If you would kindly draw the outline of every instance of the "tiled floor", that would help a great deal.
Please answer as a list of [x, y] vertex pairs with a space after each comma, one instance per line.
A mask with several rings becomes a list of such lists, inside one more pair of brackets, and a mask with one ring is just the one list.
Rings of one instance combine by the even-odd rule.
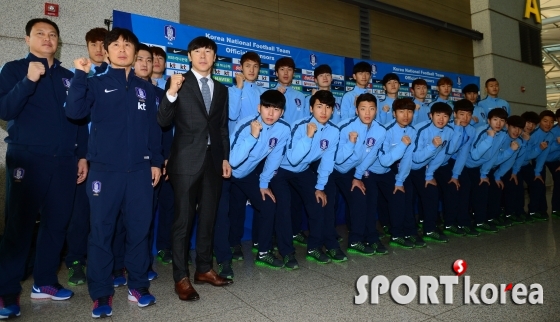
[[[201, 297], [198, 302], [181, 302], [173, 292], [171, 266], [154, 265], [161, 277], [152, 283], [151, 291], [157, 298], [157, 305], [142, 309], [127, 301], [126, 288], [116, 289], [112, 319], [116, 321], [333, 321], [560, 321], [560, 280], [557, 271], [560, 267], [560, 219], [553, 219], [546, 222], [519, 225], [503, 230], [496, 234], [486, 233], [478, 237], [451, 237], [448, 244], [429, 243], [427, 248], [409, 250], [389, 247], [390, 254], [370, 257], [350, 255], [348, 262], [323, 265], [305, 260], [303, 247], [296, 246], [300, 268], [294, 271], [274, 270], [253, 265], [249, 243], [244, 245], [245, 261], [234, 263], [235, 283], [229, 287], [195, 286]], [[417, 280], [419, 275], [453, 275], [451, 265], [459, 257], [468, 263], [466, 275], [471, 276], [471, 283], [516, 284], [542, 284], [544, 291], [544, 303], [540, 305], [515, 305], [508, 294], [506, 305], [463, 305], [463, 277], [459, 277], [459, 284], [454, 287], [454, 305], [418, 305], [418, 297], [407, 305], [395, 304], [387, 294], [380, 296], [380, 304], [353, 304], [356, 293], [355, 281], [362, 275], [383, 275], [391, 280], [400, 275], [408, 275]], [[31, 301], [29, 297], [32, 281], [28, 280], [23, 285], [21, 321], [91, 321], [91, 305], [86, 286], [72, 287], [76, 295], [68, 301]], [[59, 274], [60, 281], [65, 283], [68, 271], [63, 267]], [[439, 301], [443, 302], [443, 285], [437, 291]], [[344, 227], [339, 227], [340, 232], [345, 238]], [[407, 290], [401, 287], [403, 293]]]

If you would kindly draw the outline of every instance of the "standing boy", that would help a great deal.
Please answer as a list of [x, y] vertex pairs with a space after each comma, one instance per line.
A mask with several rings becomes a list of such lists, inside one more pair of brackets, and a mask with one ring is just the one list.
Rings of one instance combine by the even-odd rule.
[[464, 87], [462, 91], [464, 95], [465, 99], [469, 100], [473, 104], [474, 108], [472, 115], [472, 118], [470, 124], [477, 128], [484, 126], [487, 124], [486, 114], [481, 106], [478, 105], [478, 95], [479, 89], [476, 84], [469, 84]]
[[487, 93], [487, 97], [479, 102], [479, 104], [483, 109], [486, 116], [493, 109], [498, 108], [502, 108], [509, 116], [511, 112], [510, 107], [508, 102], [498, 97], [499, 91], [500, 90], [499, 86], [499, 82], [494, 78], [489, 78], [485, 83], [485, 88]]
[[430, 108], [430, 104], [425, 102], [426, 97], [428, 92], [428, 85], [426, 81], [422, 78], [418, 78], [413, 81], [411, 85], [411, 89], [413, 96], [415, 105], [415, 109], [413, 119], [411, 124], [413, 125], [429, 120]]
[[400, 86], [400, 80], [397, 74], [393, 73], [388, 73], [383, 77], [382, 82], [383, 88], [385, 91], [385, 98], [379, 101], [380, 110], [377, 116], [377, 120], [379, 123], [384, 125], [391, 122], [393, 119], [393, 112], [392, 107], [393, 103], [397, 98], [398, 93]]
[[342, 98], [341, 109], [341, 119], [344, 120], [349, 118], [353, 118], [356, 114], [356, 101], [358, 96], [362, 94], [372, 92], [367, 87], [371, 80], [371, 65], [363, 60], [362, 62], [356, 63], [353, 68], [353, 72], [352, 76], [356, 84], [356, 86], [350, 91], [344, 94]]

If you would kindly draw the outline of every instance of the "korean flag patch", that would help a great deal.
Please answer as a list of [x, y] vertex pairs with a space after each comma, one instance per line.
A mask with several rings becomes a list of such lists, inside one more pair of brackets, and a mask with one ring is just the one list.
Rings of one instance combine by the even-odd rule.
[[63, 85], [67, 88], [69, 88], [71, 84], [70, 80], [66, 78], [62, 78]]
[[376, 141], [373, 137], [370, 137], [366, 139], [366, 146], [370, 148], [374, 145]]
[[139, 99], [144, 100], [146, 99], [146, 91], [145, 93], [144, 89], [137, 87], [135, 87], [136, 94]]
[[295, 103], [299, 109], [299, 106], [300, 108], [302, 102], [301, 101], [299, 98], [295, 98]]
[[269, 148], [272, 149], [277, 145], [278, 139], [274, 137], [270, 139], [269, 142]]
[[92, 188], [93, 194], [94, 196], [98, 196], [101, 190], [102, 185], [100, 181], [94, 181], [92, 184]]
[[15, 181], [19, 181], [24, 178], [25, 172], [26, 171], [22, 168], [15, 168], [13, 172], [13, 178], [17, 180]]
[[324, 151], [328, 148], [329, 144], [329, 141], [325, 139], [322, 139], [320, 142], [320, 148]]

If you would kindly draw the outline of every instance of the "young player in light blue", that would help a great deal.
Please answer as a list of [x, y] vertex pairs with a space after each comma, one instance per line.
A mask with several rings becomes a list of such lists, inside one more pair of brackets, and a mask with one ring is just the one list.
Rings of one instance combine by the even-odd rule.
[[441, 102], [437, 102], [431, 105], [431, 120], [425, 121], [416, 125], [417, 133], [412, 158], [412, 164], [410, 174], [414, 190], [419, 196], [419, 203], [422, 207], [424, 215], [423, 229], [425, 238], [439, 242], [448, 242], [448, 238], [436, 227], [438, 208], [438, 189], [433, 174], [439, 167], [441, 163], [440, 159], [436, 159], [437, 155], [453, 148], [456, 143], [453, 136], [454, 132], [453, 128], [448, 124], [452, 111], [450, 106]]
[[[377, 186], [372, 189], [378, 191], [380, 197], [388, 202], [388, 215], [390, 221], [391, 245], [407, 248], [422, 247], [426, 246], [424, 241], [418, 234], [412, 208], [412, 185], [409, 176], [412, 163], [412, 153], [416, 136], [416, 129], [410, 125], [417, 105], [410, 99], [398, 99], [393, 102], [392, 108], [395, 120], [386, 125], [387, 132], [382, 147], [379, 152], [378, 158], [370, 169], [370, 178], [377, 181]], [[368, 196], [372, 193], [370, 189], [366, 187]]]
[[275, 64], [275, 70], [278, 81], [276, 89], [285, 95], [286, 99], [286, 104], [283, 119], [290, 124], [292, 124], [296, 121], [309, 115], [309, 110], [305, 110], [305, 95], [302, 93], [292, 88], [292, 83], [296, 66], [294, 60], [290, 57], [284, 57], [279, 59]]
[[494, 78], [489, 78], [485, 83], [485, 88], [487, 93], [487, 97], [479, 102], [479, 104], [483, 109], [486, 116], [493, 109], [497, 108], [501, 108], [506, 111], [509, 116], [511, 112], [510, 106], [508, 102], [498, 97], [499, 91], [499, 82]]
[[546, 161], [546, 165], [552, 175], [553, 179], [553, 189], [551, 202], [552, 210], [551, 215], [555, 217], [560, 217], [560, 108], [555, 113], [557, 123], [551, 130], [553, 137], [553, 143], [551, 144], [549, 153]]
[[[245, 200], [249, 199], [256, 210], [255, 215], [259, 217], [253, 229], [258, 230], [257, 238], [254, 242], [258, 243], [258, 253], [256, 257], [256, 263], [277, 267], [283, 267], [283, 262], [275, 257], [272, 251], [272, 238], [274, 227], [274, 215], [276, 208], [275, 197], [269, 186], [271, 180], [283, 159], [286, 144], [290, 134], [290, 125], [280, 118], [284, 112], [285, 98], [281, 93], [275, 90], [267, 90], [261, 96], [257, 114], [244, 119], [236, 128], [232, 140], [230, 156], [230, 163], [232, 167], [232, 177], [229, 197], [230, 207], [229, 219], [233, 222], [244, 222], [245, 206]], [[227, 252], [227, 248], [223, 251]]]
[[[340, 133], [339, 145], [335, 157], [334, 172], [330, 175], [327, 187], [327, 200], [333, 200], [336, 196], [336, 187], [340, 191], [349, 207], [350, 215], [348, 246], [348, 251], [360, 253], [366, 255], [373, 255], [376, 251], [370, 246], [366, 246], [366, 231], [375, 233], [375, 219], [368, 220], [368, 216], [373, 217], [373, 213], [367, 210], [367, 198], [377, 198], [368, 190], [367, 197], [362, 179], [364, 174], [377, 158], [378, 152], [384, 141], [386, 131], [384, 127], [375, 120], [377, 108], [376, 103], [377, 99], [371, 94], [367, 93], [359, 95], [356, 101], [357, 107], [357, 116], [339, 123]], [[327, 203], [327, 214], [334, 219], [334, 203]], [[369, 220], [374, 230], [369, 230], [366, 226]]]
[[309, 217], [309, 235], [307, 247], [307, 258], [326, 264], [332, 260], [322, 251], [323, 244], [328, 251], [340, 248], [335, 236], [326, 241], [325, 232], [333, 232], [334, 222], [325, 230], [325, 207], [327, 203], [327, 197], [324, 190], [335, 163], [334, 159], [338, 144], [340, 131], [336, 125], [330, 121], [335, 100], [331, 92], [327, 91], [319, 91], [311, 97], [310, 102], [312, 116], [297, 121], [292, 128], [291, 136], [286, 147], [286, 153], [276, 174], [270, 184], [278, 205], [276, 213], [276, 234], [279, 252], [284, 259], [284, 266], [289, 269], [299, 268], [295, 255], [292, 239], [292, 228], [290, 211], [291, 195], [290, 189], [294, 189], [301, 197]]
[[[305, 104], [306, 110], [309, 110], [309, 100], [313, 94], [314, 94], [319, 90], [324, 90], [331, 91], [331, 86], [333, 79], [331, 66], [324, 64], [318, 66], [314, 70], [314, 78], [317, 89], [313, 89], [310, 95], [305, 97]], [[342, 119], [342, 112], [341, 107], [342, 97], [338, 96], [334, 96], [335, 98], [335, 105], [333, 109], [333, 113], [331, 118], [331, 122], [338, 124]]]
[[486, 114], [481, 106], [478, 105], [478, 95], [479, 89], [476, 84], [469, 84], [464, 87], [462, 91], [464, 95], [465, 99], [469, 100], [473, 104], [474, 108], [470, 124], [477, 128], [487, 125], [487, 121]]
[[382, 84], [386, 94], [384, 99], [379, 101], [379, 109], [378, 114], [376, 119], [379, 123], [384, 125], [390, 122], [394, 119], [392, 107], [394, 101], [397, 99], [400, 86], [400, 80], [397, 74], [393, 73], [389, 73], [384, 76], [382, 80]]
[[428, 85], [426, 81], [422, 78], [418, 78], [413, 81], [411, 85], [411, 90], [413, 97], [413, 101], [415, 104], [415, 109], [414, 114], [411, 125], [414, 125], [424, 121], [429, 120], [430, 108], [430, 104], [425, 101], [428, 91]]
[[353, 76], [356, 86], [350, 91], [344, 94], [341, 105], [341, 119], [346, 119], [354, 117], [356, 114], [356, 105], [355, 103], [358, 96], [362, 94], [372, 92], [367, 87], [371, 80], [371, 65], [364, 61], [354, 64], [352, 77]]

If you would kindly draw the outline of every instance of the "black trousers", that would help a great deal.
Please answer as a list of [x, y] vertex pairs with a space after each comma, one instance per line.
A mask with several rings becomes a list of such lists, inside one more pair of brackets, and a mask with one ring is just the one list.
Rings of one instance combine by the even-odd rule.
[[[205, 273], [212, 269], [212, 249], [215, 219], [222, 188], [222, 174], [215, 171], [210, 150], [207, 149], [204, 162], [200, 170], [195, 175], [187, 175], [170, 173], [169, 175], [173, 188], [175, 199], [175, 211], [172, 232], [173, 274], [176, 283], [185, 277], [189, 277], [188, 262], [188, 255], [190, 236], [194, 222], [195, 214], [198, 213], [198, 223], [196, 234], [196, 272]], [[198, 204], [198, 211], [195, 209]]]

